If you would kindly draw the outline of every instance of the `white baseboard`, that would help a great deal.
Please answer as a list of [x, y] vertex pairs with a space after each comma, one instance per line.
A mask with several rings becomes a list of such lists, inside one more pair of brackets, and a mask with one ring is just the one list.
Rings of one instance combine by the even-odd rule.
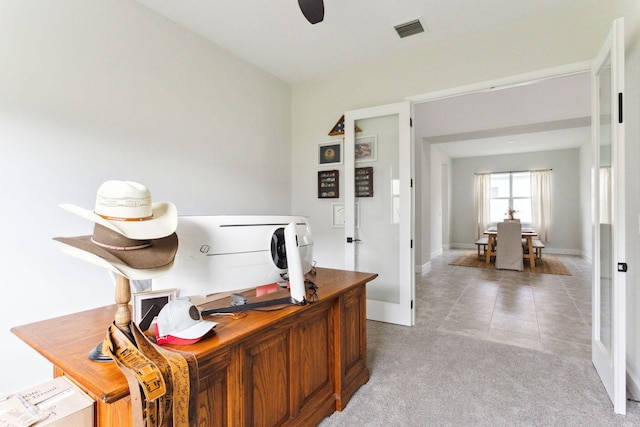
[[432, 259], [443, 254], [443, 252], [444, 252], [442, 248], [439, 249], [434, 251], [430, 253], [430, 259]]
[[476, 249], [476, 245], [475, 244], [463, 243], [452, 243], [450, 246], [451, 249]]
[[418, 266], [416, 266], [415, 271], [416, 274], [424, 274], [430, 271], [431, 267], [431, 263], [429, 260], [428, 262], [422, 265]]
[[630, 370], [627, 365], [626, 373], [627, 385], [627, 390], [630, 396], [634, 400], [640, 400], [640, 381], [636, 375]]

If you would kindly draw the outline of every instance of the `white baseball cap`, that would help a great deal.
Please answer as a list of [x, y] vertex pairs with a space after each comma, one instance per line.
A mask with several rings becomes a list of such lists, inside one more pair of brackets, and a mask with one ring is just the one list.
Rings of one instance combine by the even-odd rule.
[[158, 344], [174, 344], [183, 345], [192, 344], [198, 341], [206, 334], [217, 325], [217, 322], [209, 321], [203, 319], [199, 309], [188, 300], [181, 299], [177, 299], [167, 303], [161, 310], [158, 316], [156, 326], [156, 336]]

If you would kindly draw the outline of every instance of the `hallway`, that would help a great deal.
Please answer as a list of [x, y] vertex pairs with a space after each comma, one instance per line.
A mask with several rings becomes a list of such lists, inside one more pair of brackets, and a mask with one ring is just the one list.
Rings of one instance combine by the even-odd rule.
[[416, 323], [429, 329], [473, 337], [560, 355], [591, 359], [591, 265], [578, 256], [558, 256], [571, 272], [571, 276], [526, 273], [453, 266], [448, 264], [465, 251], [456, 249], [446, 251], [431, 261], [431, 269], [426, 273], [416, 277]]

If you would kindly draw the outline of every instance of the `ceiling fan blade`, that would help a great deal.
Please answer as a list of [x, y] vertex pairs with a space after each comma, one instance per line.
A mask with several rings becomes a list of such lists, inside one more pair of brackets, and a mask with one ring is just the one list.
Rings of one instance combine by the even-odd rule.
[[311, 24], [315, 24], [322, 21], [324, 17], [324, 5], [323, 0], [298, 0], [299, 6], [302, 12], [305, 17]]

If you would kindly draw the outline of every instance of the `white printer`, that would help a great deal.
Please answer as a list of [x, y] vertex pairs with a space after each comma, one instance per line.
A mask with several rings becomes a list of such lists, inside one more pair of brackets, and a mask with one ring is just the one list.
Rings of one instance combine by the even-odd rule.
[[287, 272], [287, 260], [285, 246], [285, 227], [292, 222], [296, 224], [297, 241], [303, 273], [309, 272], [312, 267], [313, 242], [309, 225], [306, 218], [301, 216], [179, 216], [177, 231], [179, 244], [173, 267], [169, 272], [153, 280], [153, 290], [172, 288], [179, 288], [179, 296], [208, 295], [215, 293], [232, 291], [285, 281]]

